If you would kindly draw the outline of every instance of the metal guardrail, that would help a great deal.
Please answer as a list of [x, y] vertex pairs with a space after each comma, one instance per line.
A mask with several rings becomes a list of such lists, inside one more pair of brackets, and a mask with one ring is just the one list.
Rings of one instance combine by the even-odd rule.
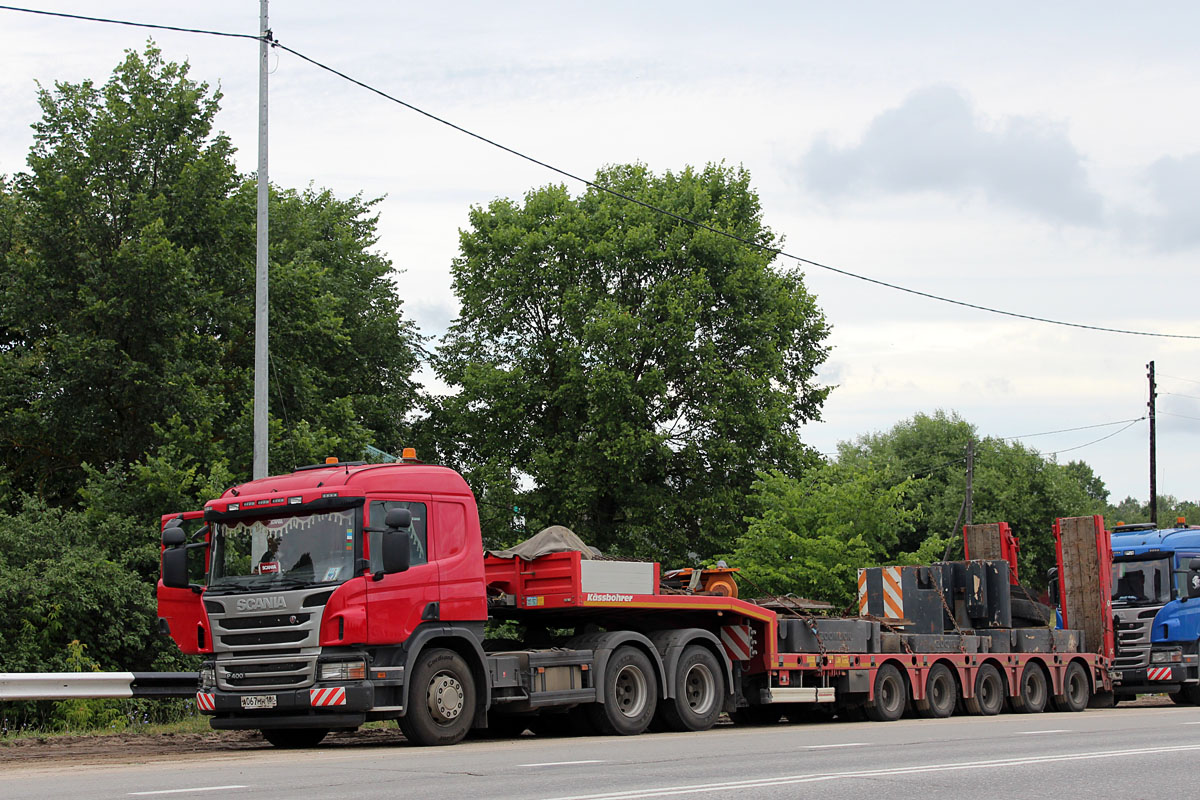
[[65, 673], [0, 673], [0, 701], [51, 700], [94, 698], [124, 698], [147, 697], [157, 698], [192, 697], [198, 689], [198, 672], [70, 672]]

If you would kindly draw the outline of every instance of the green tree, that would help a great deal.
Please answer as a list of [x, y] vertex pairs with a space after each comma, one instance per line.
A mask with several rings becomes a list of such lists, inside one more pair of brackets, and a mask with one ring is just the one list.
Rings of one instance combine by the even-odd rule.
[[1021, 580], [1034, 586], [1044, 585], [1045, 571], [1054, 564], [1054, 547], [1051, 529], [1054, 518], [1102, 513], [1107, 490], [1089, 466], [1076, 461], [1062, 466], [1020, 443], [990, 438], [978, 439], [975, 428], [957, 415], [939, 411], [932, 415], [919, 414], [896, 425], [888, 432], [869, 435], [839, 446], [839, 462], [855, 466], [871, 466], [884, 472], [896, 483], [910, 476], [923, 478], [908, 495], [909, 508], [922, 510], [911, 534], [899, 542], [901, 550], [933, 553], [937, 541], [951, 542], [950, 556], [962, 557], [961, 515], [965, 493], [966, 444], [974, 438], [973, 520], [979, 522], [1008, 521], [1021, 541]]
[[883, 472], [831, 464], [807, 472], [798, 480], [776, 471], [762, 473], [754, 485], [750, 503], [756, 512], [746, 518], [747, 530], [737, 538], [729, 563], [740, 568], [746, 593], [755, 596], [759, 593], [790, 594], [831, 602], [840, 607], [849, 607], [855, 599], [857, 569], [892, 561], [898, 541], [911, 531], [919, 509], [907, 508], [906, 497], [920, 481], [908, 480], [892, 486]]
[[[150, 45], [143, 54], [129, 52], [103, 88], [86, 81], [38, 91], [44, 118], [35, 125], [28, 172], [0, 186], [0, 458], [13, 488], [72, 503], [90, 468], [103, 470], [170, 457], [179, 469], [223, 470], [233, 476], [248, 478], [252, 414], [255, 181], [236, 173], [229, 140], [212, 128], [221, 96]], [[271, 190], [272, 464], [277, 471], [327, 455], [359, 456], [367, 443], [396, 448], [417, 395], [411, 375], [417, 367], [420, 337], [402, 314], [388, 260], [371, 250], [376, 245], [374, 200], [336, 198], [328, 191]]]
[[487, 538], [495, 543], [515, 536], [508, 526], [514, 499], [534, 528], [543, 524], [567, 524], [600, 549], [674, 559], [728, 549], [741, 525], [745, 499], [758, 469], [776, 467], [795, 474], [814, 458], [798, 437], [802, 423], [816, 418], [828, 390], [815, 385], [814, 371], [826, 356], [827, 325], [798, 272], [772, 265], [777, 238], [762, 222], [762, 211], [746, 171], [720, 166], [656, 175], [640, 164], [603, 169], [596, 183], [755, 243], [753, 248], [592, 188], [573, 198], [562, 185], [531, 190], [521, 204], [504, 198], [472, 210], [451, 273], [461, 309], [436, 357], [437, 374], [455, 390], [435, 407], [429, 423], [438, 430], [444, 459], [465, 469], [487, 507], [506, 510], [492, 518]]
[[[159, 568], [158, 520], [161, 513], [187, 509], [250, 476], [255, 248], [255, 180], [237, 173], [229, 140], [213, 128], [221, 96], [149, 45], [143, 53], [128, 52], [105, 85], [60, 83], [38, 92], [43, 118], [35, 125], [27, 172], [0, 181], [0, 671], [53, 671], [71, 666], [63, 660], [76, 651], [107, 670], [188, 668], [171, 643], [157, 634], [154, 586]], [[377, 253], [375, 201], [310, 188], [299, 191], [271, 187], [271, 463], [276, 472], [331, 455], [359, 457], [368, 443], [395, 450], [407, 436], [407, 417], [416, 405], [415, 371], [422, 340], [402, 312], [389, 261]], [[31, 712], [43, 724], [90, 708], [39, 704]]]

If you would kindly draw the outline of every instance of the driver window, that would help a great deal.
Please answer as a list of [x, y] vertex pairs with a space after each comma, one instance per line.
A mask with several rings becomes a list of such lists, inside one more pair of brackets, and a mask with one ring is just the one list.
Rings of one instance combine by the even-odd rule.
[[[427, 563], [427, 509], [425, 503], [404, 501], [371, 501], [369, 511], [370, 527], [382, 527], [386, 514], [389, 510], [404, 508], [409, 510], [412, 515], [412, 524], [410, 530], [410, 564], [414, 566]], [[382, 556], [381, 543], [382, 533], [371, 531], [369, 541], [370, 571], [374, 573], [382, 570]]]

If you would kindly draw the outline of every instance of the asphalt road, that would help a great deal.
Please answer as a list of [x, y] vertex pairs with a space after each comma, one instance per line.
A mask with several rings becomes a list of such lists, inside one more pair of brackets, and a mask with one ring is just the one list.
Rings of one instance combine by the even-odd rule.
[[1011, 715], [930, 720], [906, 719], [892, 723], [832, 723], [751, 728], [724, 726], [699, 734], [651, 734], [629, 738], [613, 737], [471, 741], [450, 748], [372, 747], [284, 751], [264, 749], [211, 758], [200, 757], [117, 766], [15, 765], [0, 771], [0, 796], [6, 800], [57, 798], [252, 798], [256, 800], [317, 800], [321, 798], [533, 798], [563, 800], [632, 800], [644, 798], [862, 798], [941, 800], [972, 798], [1200, 798], [1194, 765], [1200, 758], [1200, 708], [1161, 707], [1096, 710], [1073, 714]]

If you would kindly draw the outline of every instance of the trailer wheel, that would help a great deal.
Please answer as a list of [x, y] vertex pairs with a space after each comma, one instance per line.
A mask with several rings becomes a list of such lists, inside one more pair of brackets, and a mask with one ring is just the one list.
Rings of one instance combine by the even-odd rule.
[[954, 712], [958, 698], [957, 685], [953, 674], [949, 668], [944, 664], [939, 663], [930, 668], [927, 676], [925, 688], [925, 699], [914, 702], [918, 715], [928, 718], [943, 718], [950, 717]]
[[657, 704], [657, 678], [649, 658], [639, 649], [625, 645], [617, 648], [608, 660], [602, 686], [604, 703], [588, 705], [588, 713], [593, 723], [601, 733], [612, 735], [636, 735], [645, 731], [653, 718]]
[[1045, 709], [1048, 699], [1048, 685], [1045, 673], [1039, 665], [1033, 662], [1028, 662], [1025, 666], [1021, 674], [1018, 691], [1011, 699], [1014, 710], [1020, 713], [1040, 713]]
[[1086, 670], [1077, 662], [1073, 662], [1068, 665], [1063, 678], [1063, 694], [1053, 696], [1053, 703], [1056, 710], [1062, 712], [1078, 712], [1086, 709], [1091, 698], [1090, 682]]
[[454, 744], [463, 739], [470, 727], [475, 711], [475, 688], [470, 669], [461, 656], [449, 649], [435, 648], [421, 654], [413, 671], [407, 712], [399, 721], [400, 728], [411, 743], [422, 746]]
[[710, 729], [720, 716], [724, 691], [724, 682], [721, 666], [709, 650], [699, 645], [692, 645], [683, 650], [674, 675], [674, 698], [663, 700], [662, 717], [669, 729], [677, 731], [698, 731]]
[[990, 664], [985, 664], [978, 669], [974, 685], [974, 698], [963, 698], [968, 713], [975, 715], [995, 715], [1000, 713], [1003, 707], [1005, 698], [1004, 682], [997, 668]]
[[868, 718], [874, 721], [895, 721], [903, 716], [907, 701], [907, 692], [905, 683], [898, 669], [892, 664], [885, 664], [877, 670], [874, 686], [873, 699], [867, 702], [864, 708]]
[[260, 732], [266, 740], [275, 747], [283, 749], [295, 749], [316, 747], [326, 736], [329, 730], [320, 728], [305, 728], [287, 729], [277, 728], [275, 729], [264, 729]]

